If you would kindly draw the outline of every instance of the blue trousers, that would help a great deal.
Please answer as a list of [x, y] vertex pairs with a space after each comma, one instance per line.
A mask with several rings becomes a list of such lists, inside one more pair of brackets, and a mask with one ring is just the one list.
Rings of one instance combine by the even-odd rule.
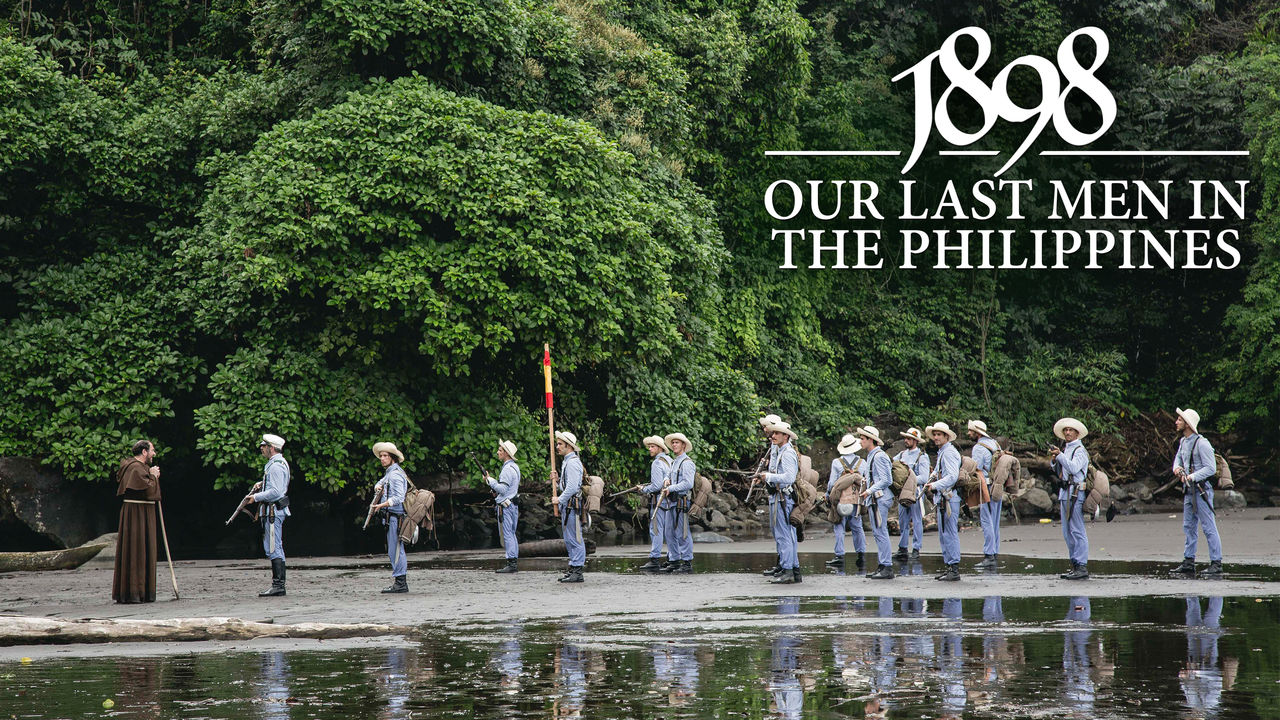
[[[960, 498], [959, 493], [953, 492], [950, 499], [944, 498], [939, 495], [936, 503], [938, 515], [937, 519], [942, 556], [945, 564], [958, 564], [961, 556], [958, 535], [958, 519], [960, 508]], [[943, 511], [945, 507], [945, 515]]]
[[[873, 537], [877, 545], [879, 565], [891, 565], [893, 548], [888, 529], [889, 512], [896, 501], [892, 493], [884, 490], [882, 496], [878, 499], [870, 500], [876, 504], [876, 511], [871, 513]], [[867, 512], [871, 512], [869, 506]]]
[[[269, 522], [266, 516], [262, 517], [263, 537], [263, 547], [267, 558], [273, 560], [285, 560], [283, 548], [283, 541], [282, 528], [285, 517], [278, 512], [275, 516], [274, 522]], [[274, 552], [271, 548], [274, 535]]]
[[399, 524], [403, 518], [397, 515], [388, 513], [386, 527], [386, 539], [388, 555], [391, 565], [392, 578], [407, 575], [407, 563], [403, 543], [399, 537]]
[[584, 567], [586, 558], [585, 547], [581, 534], [581, 527], [578, 511], [562, 507], [561, 510], [562, 530], [570, 567]]
[[842, 516], [840, 521], [832, 525], [835, 536], [834, 547], [834, 554], [842, 558], [845, 553], [845, 541], [844, 536], [846, 531], [852, 533], [853, 548], [855, 552], [862, 553], [866, 551], [866, 539], [860, 516], [852, 514], [848, 516]]
[[1003, 501], [993, 501], [988, 503], [980, 503], [979, 508], [980, 521], [984, 540], [983, 545], [984, 555], [998, 555], [1000, 539], [1000, 524]]
[[1205, 484], [1205, 489], [1208, 501], [1193, 487], [1188, 488], [1184, 496], [1184, 506], [1183, 527], [1185, 538], [1184, 557], [1194, 559], [1197, 551], [1198, 531], [1203, 530], [1209, 549], [1210, 561], [1217, 562], [1222, 561], [1222, 551], [1220, 538], [1216, 524], [1216, 519], [1212, 504], [1214, 494], [1212, 488]]
[[663, 529], [662, 533], [666, 540], [669, 561], [691, 561], [693, 557], [693, 546], [686, 513], [677, 509], [676, 504], [673, 502], [668, 504], [667, 508], [660, 510], [662, 519]]
[[649, 554], [650, 558], [655, 560], [659, 559], [663, 556], [664, 532], [664, 527], [665, 523], [662, 516], [662, 512], [658, 507], [657, 503], [651, 499], [650, 504], [650, 520], [649, 527], [651, 539], [651, 546]]
[[918, 551], [922, 549], [923, 523], [922, 499], [908, 507], [898, 506], [898, 516], [900, 527], [900, 538], [898, 548], [907, 549], [909, 540], [913, 549]]
[[514, 504], [501, 509], [500, 524], [500, 530], [506, 559], [517, 559], [519, 555], [517, 533], [517, 526], [519, 514], [519, 508]]
[[795, 528], [788, 522], [788, 517], [794, 506], [794, 499], [789, 495], [779, 493], [770, 497], [771, 527], [774, 537], [780, 565], [784, 569], [794, 569], [798, 567], [798, 558], [796, 534]]
[[1083, 507], [1087, 495], [1082, 487], [1077, 494], [1077, 498], [1074, 504], [1074, 508], [1070, 510], [1071, 520], [1067, 521], [1068, 509], [1071, 504], [1069, 490], [1060, 492], [1060, 506], [1063, 522], [1063, 535], [1066, 542], [1069, 557], [1072, 563], [1080, 565], [1088, 564], [1088, 540], [1084, 524], [1084, 511]]

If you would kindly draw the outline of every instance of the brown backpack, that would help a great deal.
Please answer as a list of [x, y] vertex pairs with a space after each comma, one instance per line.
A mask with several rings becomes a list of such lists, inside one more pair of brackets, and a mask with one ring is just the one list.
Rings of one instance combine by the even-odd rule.
[[[399, 524], [398, 533], [401, 540], [407, 545], [415, 544], [423, 535], [433, 532], [435, 527], [433, 510], [434, 506], [435, 496], [431, 491], [417, 488], [405, 473], [408, 486], [403, 503], [405, 513]], [[420, 527], [426, 533], [419, 533]]]
[[688, 513], [692, 517], [697, 518], [701, 516], [705, 510], [709, 502], [712, 492], [712, 485], [710, 481], [699, 473], [695, 478], [694, 486], [691, 492], [692, 499]]

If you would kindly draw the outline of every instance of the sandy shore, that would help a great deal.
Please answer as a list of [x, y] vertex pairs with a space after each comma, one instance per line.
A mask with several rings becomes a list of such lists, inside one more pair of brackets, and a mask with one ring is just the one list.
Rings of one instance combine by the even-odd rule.
[[[1228, 575], [1219, 580], [1161, 577], [1153, 571], [1100, 573], [1087, 582], [1067, 582], [1046, 571], [1057, 564], [1036, 561], [1034, 572], [1026, 568], [1032, 558], [1062, 559], [1064, 552], [1060, 525], [1035, 523], [1002, 530], [1004, 567], [1000, 574], [981, 575], [966, 571], [981, 555], [981, 531], [972, 528], [961, 533], [964, 577], [959, 583], [938, 583], [929, 575], [900, 576], [892, 581], [871, 581], [857, 575], [807, 574], [801, 585], [772, 586], [748, 567], [757, 559], [743, 557], [743, 572], [708, 572], [685, 576], [650, 576], [627, 572], [593, 572], [589, 562], [586, 583], [572, 587], [555, 583], [563, 559], [528, 560], [514, 576], [493, 575], [500, 552], [413, 553], [413, 563], [462, 564], [472, 568], [410, 569], [408, 595], [383, 595], [378, 592], [389, 580], [385, 558], [291, 558], [286, 598], [259, 599], [255, 594], [270, 582], [266, 561], [179, 561], [176, 567], [182, 598], [173, 601], [166, 572], [161, 572], [159, 602], [142, 605], [115, 605], [109, 599], [112, 570], [109, 560], [97, 560], [77, 570], [0, 575], [0, 635], [3, 639], [4, 615], [65, 619], [163, 619], [231, 616], [253, 622], [294, 623], [386, 622], [389, 617], [402, 624], [463, 623], [514, 618], [587, 618], [614, 613], [658, 613], [708, 609], [753, 598], [847, 596], [945, 598], [1089, 595], [1095, 597], [1179, 595], [1280, 596], [1280, 582], [1231, 578], [1231, 564], [1280, 565], [1280, 520], [1264, 520], [1280, 510], [1261, 508], [1220, 513]], [[1177, 563], [1182, 551], [1181, 519], [1166, 515], [1119, 517], [1114, 522], [1090, 524], [1091, 560], [1135, 560]], [[772, 541], [756, 541], [695, 545], [695, 555], [733, 568], [736, 554], [773, 553]], [[831, 554], [831, 535], [812, 532], [800, 548], [810, 567]], [[603, 547], [595, 558], [642, 558], [646, 546]], [[924, 541], [925, 559], [938, 555], [937, 535], [927, 534]]]

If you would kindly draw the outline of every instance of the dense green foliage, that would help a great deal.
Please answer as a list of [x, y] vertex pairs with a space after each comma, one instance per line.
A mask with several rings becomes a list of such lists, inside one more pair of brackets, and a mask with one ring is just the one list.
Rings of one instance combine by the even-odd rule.
[[[1260, 443], [1280, 419], [1280, 21], [1266, 3], [1133, 0], [1099, 10], [1059, 1], [948, 3], [747, 1], [307, 0], [57, 4], [30, 1], [0, 20], [0, 455], [37, 455], [75, 478], [102, 479], [133, 436], [154, 436], [168, 453], [199, 457], [220, 486], [251, 478], [258, 433], [280, 432], [301, 478], [333, 491], [371, 473], [370, 443], [395, 440], [417, 472], [450, 467], [508, 437], [519, 443], [526, 477], [543, 477], [546, 450], [540, 359], [544, 341], [555, 351], [558, 424], [583, 439], [589, 469], [617, 478], [638, 471], [641, 436], [681, 428], [703, 461], [719, 464], [749, 455], [760, 410], [784, 413], [812, 440], [891, 412], [914, 424], [982, 416], [996, 432], [1042, 440], [1055, 416], [1074, 413], [1100, 431], [1134, 408], [1192, 404], [1217, 428]], [[765, 158], [764, 149], [911, 146], [912, 95], [888, 79], [971, 23], [992, 32], [996, 68], [1027, 52], [1052, 57], [1063, 37], [1082, 25], [1102, 25], [1112, 41], [1105, 77], [1122, 110], [1107, 140], [1117, 147], [1251, 149], [1252, 158], [1025, 160], [1006, 177], [1046, 183], [1048, 178], [1250, 179], [1252, 211], [1239, 269], [1207, 272], [783, 271], [761, 194], [777, 178], [872, 179], [889, 188], [900, 180], [898, 158]], [[923, 188], [991, 176], [988, 161], [925, 156], [909, 176]], [[986, 143], [1016, 148], [1026, 128], [1002, 123]]]

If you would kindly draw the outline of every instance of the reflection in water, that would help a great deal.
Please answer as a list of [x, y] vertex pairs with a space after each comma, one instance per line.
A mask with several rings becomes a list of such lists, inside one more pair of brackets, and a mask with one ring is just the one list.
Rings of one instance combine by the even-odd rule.
[[[553, 704], [553, 717], [578, 717], [582, 716], [587, 690], [587, 679], [586, 670], [587, 656], [586, 651], [566, 638], [556, 649], [554, 663], [555, 668], [556, 700]], [[565, 627], [566, 631], [576, 634], [585, 633], [586, 629], [581, 623], [574, 623]]]
[[[26, 665], [0, 666], [0, 718], [86, 717], [143, 718], [394, 720], [407, 717], [540, 720], [576, 716], [698, 719], [867, 717], [918, 720], [957, 717], [992, 720], [1010, 717], [1211, 718], [1215, 720], [1278, 717], [1275, 661], [1280, 654], [1276, 599], [1206, 598], [1071, 598], [1064, 618], [1061, 598], [993, 598], [935, 601], [905, 598], [783, 599], [719, 609], [674, 629], [663, 622], [659, 636], [649, 618], [611, 617], [565, 623], [484, 624], [426, 630], [421, 642], [405, 648], [367, 647], [315, 651], [199, 653], [157, 658], [46, 658]], [[114, 711], [102, 714], [103, 698], [116, 700]]]
[[1224, 688], [1223, 672], [1218, 666], [1218, 639], [1221, 634], [1220, 625], [1224, 598], [1218, 597], [1209, 598], [1207, 607], [1202, 614], [1200, 597], [1186, 597], [1186, 626], [1187, 658], [1185, 667], [1178, 675], [1188, 708], [1192, 711], [1192, 717], [1216, 717]]
[[[803, 707], [803, 689], [798, 675], [800, 638], [795, 635], [797, 629], [792, 625], [783, 625], [772, 640], [769, 689], [773, 697], [773, 709], [781, 718], [800, 718]], [[786, 597], [779, 600], [778, 615], [796, 615], [799, 611], [799, 599], [794, 597]]]
[[261, 676], [263, 720], [287, 720], [289, 716], [288, 700], [290, 696], [290, 684], [291, 678], [289, 661], [283, 651], [262, 653], [260, 669]]

